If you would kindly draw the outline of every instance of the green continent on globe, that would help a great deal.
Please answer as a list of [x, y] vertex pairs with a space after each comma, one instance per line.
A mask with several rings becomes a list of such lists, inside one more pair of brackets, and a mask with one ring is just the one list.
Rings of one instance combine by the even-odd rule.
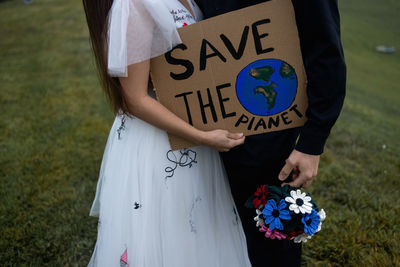
[[281, 77], [286, 78], [294, 79], [294, 76], [295, 72], [293, 68], [288, 64], [284, 62], [282, 62], [280, 70], [280, 73]]
[[275, 106], [277, 93], [274, 88], [276, 88], [278, 85], [271, 81], [270, 80], [271, 76], [274, 72], [275, 71], [273, 67], [269, 66], [263, 66], [265, 67], [253, 68], [250, 71], [250, 76], [256, 79], [263, 80], [270, 83], [269, 85], [265, 86], [258, 86], [254, 89], [254, 93], [257, 94], [262, 94], [265, 98], [267, 102], [268, 106], [268, 111], [272, 109]]
[[268, 111], [272, 109], [275, 105], [276, 104], [276, 100], [277, 92], [273, 89], [277, 87], [277, 85], [276, 84], [271, 82], [271, 84], [267, 86], [258, 86], [254, 89], [254, 93], [258, 94], [262, 94], [265, 98], [267, 102], [268, 106]]
[[265, 67], [253, 68], [251, 69], [249, 75], [256, 79], [260, 79], [268, 82], [269, 81], [271, 76], [274, 72], [276, 70], [270, 66], [263, 66]]

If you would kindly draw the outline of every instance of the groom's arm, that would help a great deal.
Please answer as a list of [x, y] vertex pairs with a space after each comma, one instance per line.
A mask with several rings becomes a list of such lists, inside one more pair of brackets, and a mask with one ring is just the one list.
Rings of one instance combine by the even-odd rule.
[[279, 175], [279, 179], [285, 180], [293, 169], [295, 170], [294, 181], [290, 184], [293, 186], [310, 185], [313, 179], [317, 175], [319, 160], [319, 156], [323, 151], [325, 143], [329, 135], [331, 130], [339, 115], [343, 105], [345, 95], [346, 73], [346, 69], [340, 35], [340, 21], [337, 0], [292, 0], [296, 13], [296, 18], [298, 26], [302, 52], [308, 81], [307, 90], [309, 105], [307, 112], [308, 121], [301, 129], [298, 141], [294, 150], [286, 161], [286, 164]]
[[307, 113], [308, 120], [301, 130], [299, 139], [295, 149], [306, 154], [317, 155], [322, 154], [324, 146], [329, 134], [341, 111], [345, 95], [346, 73], [346, 69], [340, 35], [340, 21], [337, 0], [293, 0], [299, 32], [301, 47], [308, 79], [307, 91], [309, 106]]

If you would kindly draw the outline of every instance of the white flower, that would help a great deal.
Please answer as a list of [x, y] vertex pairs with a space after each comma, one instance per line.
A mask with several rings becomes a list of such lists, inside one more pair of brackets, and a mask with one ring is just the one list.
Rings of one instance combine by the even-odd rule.
[[321, 209], [318, 213], [320, 216], [321, 222], [323, 222], [326, 218], [326, 214], [324, 210], [325, 209]]
[[262, 215], [262, 212], [258, 209], [256, 209], [257, 216], [255, 217], [254, 218], [255, 222], [256, 220], [256, 225], [257, 227], [261, 226], [265, 224], [264, 220], [262, 219], [260, 215]]
[[322, 222], [326, 219], [326, 214], [324, 210], [322, 208], [318, 213], [318, 214], [320, 217], [320, 222], [318, 227], [316, 231], [317, 232], [319, 232], [320, 231], [322, 226]]
[[293, 240], [295, 243], [299, 243], [303, 242], [305, 243], [309, 240], [307, 239], [311, 239], [311, 235], [310, 237], [308, 234], [304, 233], [302, 234], [301, 234], [293, 238]]
[[304, 214], [309, 213], [311, 213], [312, 209], [311, 197], [310, 196], [306, 196], [306, 193], [302, 193], [299, 189], [295, 190], [297, 191], [293, 190], [290, 193], [291, 197], [286, 197], [285, 200], [286, 202], [291, 203], [289, 207], [289, 210], [293, 210], [296, 214], [300, 213]]

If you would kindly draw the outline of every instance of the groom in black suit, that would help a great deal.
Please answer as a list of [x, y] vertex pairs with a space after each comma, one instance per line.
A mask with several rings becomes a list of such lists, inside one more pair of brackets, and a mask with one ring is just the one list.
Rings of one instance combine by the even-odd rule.
[[[233, 149], [229, 152], [221, 154], [227, 171], [233, 196], [235, 200], [246, 235], [249, 255], [253, 267], [270, 266], [300, 266], [301, 260], [301, 245], [296, 244], [292, 241], [282, 241], [266, 239], [257, 229], [253, 220], [255, 213], [243, 206], [249, 196], [253, 194], [257, 187], [263, 184], [279, 185], [283, 182], [295, 186], [309, 186], [317, 174], [319, 159], [330, 131], [341, 111], [345, 95], [346, 69], [340, 36], [340, 26], [337, 0], [292, 0], [295, 11], [303, 58], [308, 80], [307, 91], [309, 106], [307, 112], [308, 122], [302, 127], [276, 132], [246, 137], [245, 144]], [[206, 18], [212, 17], [269, 0], [196, 0]]]

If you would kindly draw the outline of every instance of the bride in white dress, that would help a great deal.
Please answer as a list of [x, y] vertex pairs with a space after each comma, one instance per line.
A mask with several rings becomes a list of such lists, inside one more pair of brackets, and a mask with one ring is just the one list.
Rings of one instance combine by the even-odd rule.
[[[202, 18], [201, 12], [194, 2], [181, 2], [176, 0], [83, 0], [94, 50], [103, 84], [117, 114], [109, 135], [102, 162], [96, 195], [89, 215], [99, 217], [97, 240], [89, 266], [172, 267], [249, 267], [245, 237], [231, 194], [228, 182], [217, 150], [225, 151], [244, 142], [242, 134], [234, 134], [221, 130], [205, 132], [196, 129], [178, 118], [155, 100], [151, 90], [147, 89], [150, 65], [149, 58], [162, 54], [181, 41], [175, 28], [193, 23]], [[204, 146], [175, 151], [171, 151], [166, 131], [176, 134]]]

